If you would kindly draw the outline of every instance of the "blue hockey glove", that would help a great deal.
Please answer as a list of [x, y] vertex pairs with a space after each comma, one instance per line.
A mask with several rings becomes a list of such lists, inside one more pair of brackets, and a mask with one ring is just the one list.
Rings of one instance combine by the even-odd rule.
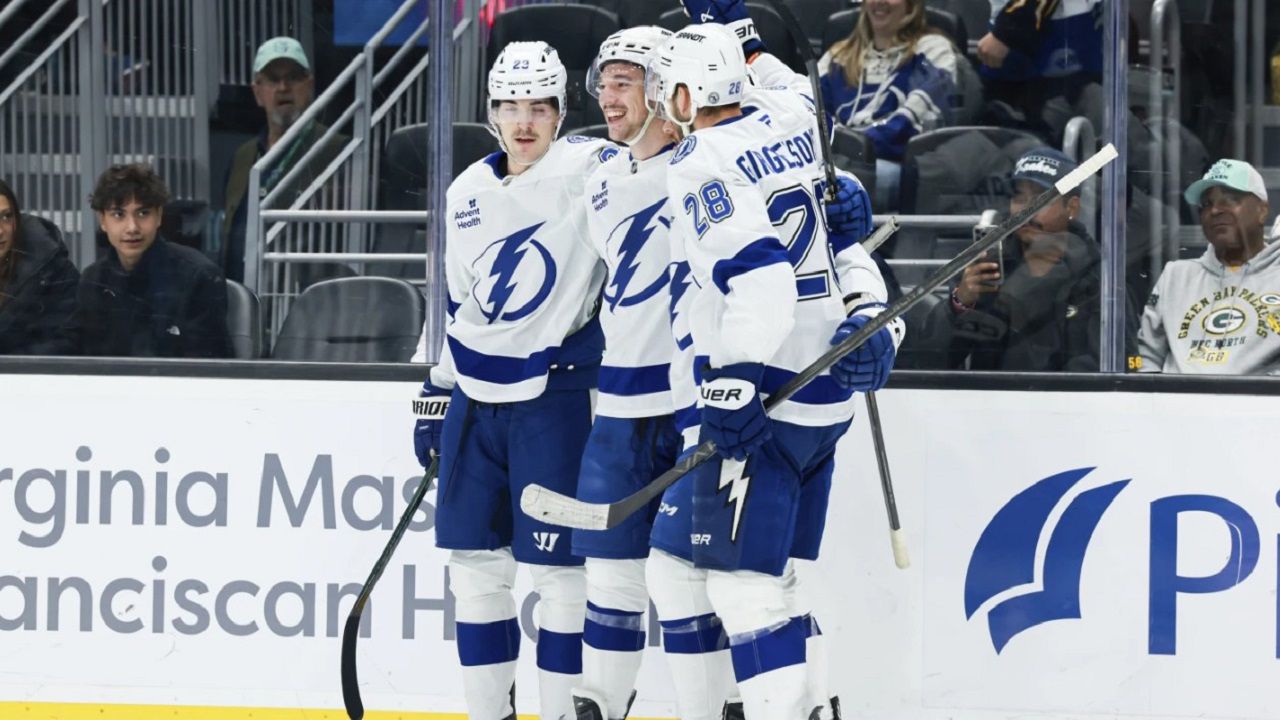
[[417, 419], [414, 428], [414, 447], [419, 463], [425, 468], [430, 465], [432, 458], [438, 456], [441, 448], [444, 419], [450, 403], [451, 391], [435, 386], [429, 378], [424, 383], [419, 395], [413, 402], [413, 410]]
[[721, 457], [743, 460], [771, 436], [767, 417], [758, 390], [765, 366], [758, 363], [740, 363], [720, 368], [708, 368], [703, 371], [700, 391], [702, 401], [700, 441], [713, 440]]
[[[871, 392], [884, 388], [896, 357], [896, 349], [889, 328], [882, 328], [874, 334], [863, 344], [840, 360], [830, 371], [833, 378], [841, 387], [859, 392]], [[830, 344], [836, 345], [865, 325], [871, 318], [855, 313], [843, 321], [832, 338]], [[858, 309], [885, 305], [877, 303], [862, 306]]]
[[749, 15], [745, 0], [681, 0], [686, 12], [693, 24], [714, 23], [725, 25], [736, 34], [743, 46], [744, 54], [749, 60], [754, 53], [767, 51], [759, 36]]
[[839, 238], [842, 242], [835, 243], [843, 247], [861, 241], [871, 234], [873, 228], [872, 221], [871, 200], [866, 190], [854, 176], [843, 173], [838, 173], [836, 196], [834, 203], [826, 200], [826, 181], [819, 183], [820, 196], [823, 200], [828, 229], [833, 238]]

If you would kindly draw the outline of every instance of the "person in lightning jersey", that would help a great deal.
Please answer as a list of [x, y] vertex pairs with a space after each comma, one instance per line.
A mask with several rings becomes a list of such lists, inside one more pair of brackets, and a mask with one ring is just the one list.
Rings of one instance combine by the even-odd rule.
[[[806, 644], [818, 639], [817, 626], [799, 605], [792, 559], [817, 559], [837, 443], [852, 421], [852, 392], [877, 390], [886, 381], [905, 328], [898, 319], [766, 416], [761, 400], [885, 308], [884, 282], [858, 243], [871, 225], [864, 192], [852, 177], [842, 176], [836, 204], [825, 204], [816, 118], [806, 82], [763, 50], [741, 0], [685, 0], [690, 17], [711, 23], [686, 27], [661, 48], [650, 68], [647, 96], [687, 133], [668, 167], [668, 187], [689, 268], [687, 314], [693, 342], [700, 411], [700, 439], [715, 441], [720, 458], [702, 466], [668, 492], [665, 503], [692, 511], [682, 520], [660, 514], [654, 526], [649, 574], [668, 567], [704, 572], [704, 592], [729, 635], [734, 671], [746, 716], [758, 720], [830, 717], [836, 710], [826, 698], [824, 672], [807, 666]], [[755, 87], [750, 87], [745, 54], [751, 54]]]
[[[665, 29], [641, 26], [622, 30], [605, 39], [589, 72], [586, 88], [596, 97], [607, 122], [610, 138], [629, 148], [596, 169], [586, 182], [584, 196], [590, 239], [607, 269], [600, 313], [606, 348], [600, 373], [596, 417], [582, 462], [577, 497], [590, 502], [611, 502], [637, 491], [676, 462], [683, 443], [672, 397], [670, 374], [674, 349], [670, 323], [671, 225], [675, 206], [667, 200], [666, 172], [677, 137], [671, 124], [656, 119], [644, 96], [646, 67], [654, 50], [671, 35]], [[661, 501], [609, 531], [574, 531], [573, 552], [586, 558], [587, 597], [582, 686], [573, 692], [579, 720], [616, 720], [628, 716], [645, 642], [644, 613], [649, 603], [645, 574], [651, 528]], [[706, 648], [697, 643], [702, 637], [685, 627], [662, 627], [681, 717], [685, 720], [710, 720], [718, 715], [733, 684], [725, 636], [706, 606]], [[680, 593], [660, 588], [653, 600], [664, 608], [683, 601]]]
[[514, 676], [521, 635], [512, 589], [518, 562], [528, 566], [539, 595], [537, 657], [541, 717], [551, 720], [572, 716], [571, 689], [580, 684], [586, 588], [582, 560], [571, 555], [570, 530], [536, 521], [519, 511], [518, 500], [525, 483], [536, 483], [570, 494], [575, 492], [581, 457], [591, 425], [591, 391], [597, 382], [603, 339], [596, 313], [604, 273], [587, 236], [583, 184], [589, 173], [618, 151], [606, 141], [577, 137], [557, 139], [565, 106], [566, 71], [553, 47], [541, 42], [513, 42], [498, 55], [488, 77], [488, 123], [502, 150], [472, 164], [447, 189], [445, 260], [450, 315], [440, 359], [424, 383], [417, 407], [427, 409], [415, 425], [415, 451], [425, 467], [436, 454], [440, 459], [436, 545], [450, 550], [450, 588], [456, 599], [457, 644], [469, 717], [475, 720], [515, 718]]

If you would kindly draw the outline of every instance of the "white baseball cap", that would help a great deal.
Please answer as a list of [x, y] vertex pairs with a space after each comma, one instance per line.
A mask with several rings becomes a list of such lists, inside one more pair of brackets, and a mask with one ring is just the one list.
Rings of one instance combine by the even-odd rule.
[[1244, 161], [1232, 159], [1221, 159], [1212, 165], [1203, 177], [1189, 186], [1183, 196], [1192, 207], [1199, 207], [1203, 192], [1212, 187], [1224, 187], [1254, 195], [1264, 202], [1268, 202], [1268, 195], [1263, 178], [1253, 166]]
[[299, 41], [291, 37], [281, 36], [272, 38], [264, 42], [258, 49], [253, 64], [253, 73], [260, 73], [269, 64], [278, 59], [287, 59], [296, 63], [309, 73], [311, 69], [307, 57]]

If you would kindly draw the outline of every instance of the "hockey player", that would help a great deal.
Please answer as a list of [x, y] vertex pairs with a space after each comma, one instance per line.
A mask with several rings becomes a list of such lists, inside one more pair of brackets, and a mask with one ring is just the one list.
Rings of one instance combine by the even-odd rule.
[[714, 440], [722, 460], [704, 465], [668, 492], [667, 504], [693, 509], [683, 525], [661, 515], [655, 525], [649, 571], [652, 588], [663, 571], [682, 572], [681, 557], [706, 572], [705, 592], [729, 635], [734, 667], [747, 716], [757, 720], [806, 718], [822, 703], [806, 675], [806, 639], [815, 628], [797, 607], [791, 558], [815, 559], [819, 548], [836, 444], [852, 418], [852, 392], [879, 389], [885, 382], [904, 329], [896, 321], [765, 417], [761, 399], [883, 309], [884, 284], [857, 242], [866, 231], [852, 231], [850, 182], [842, 182], [841, 206], [829, 221], [820, 197], [820, 151], [813, 107], [794, 88], [796, 76], [766, 53], [752, 65], [759, 84], [747, 97], [748, 75], [740, 37], [754, 53], [761, 47], [740, 0], [685, 3], [694, 19], [730, 21], [737, 37], [717, 25], [692, 26], [678, 33], [657, 53], [647, 92], [688, 135], [677, 149], [667, 173], [670, 198], [680, 206], [675, 225], [685, 234], [693, 294], [689, 309], [700, 392], [702, 440]]
[[[612, 34], [602, 45], [588, 75], [587, 88], [597, 99], [608, 124], [609, 138], [629, 147], [596, 170], [587, 182], [584, 197], [591, 241], [607, 267], [600, 318], [606, 341], [594, 423], [582, 464], [577, 497], [594, 502], [612, 502], [637, 490], [675, 463], [683, 443], [675, 418], [669, 370], [674, 350], [669, 318], [670, 228], [675, 207], [667, 198], [666, 169], [677, 139], [672, 125], [656, 118], [644, 95], [646, 67], [654, 50], [671, 35], [658, 27], [634, 27]], [[586, 558], [588, 604], [584, 638], [583, 687], [574, 691], [574, 703], [580, 720], [616, 720], [628, 714], [645, 643], [644, 613], [649, 605], [644, 576], [651, 529], [658, 502], [610, 531], [574, 531], [573, 552]], [[679, 628], [663, 629], [680, 712], [683, 720], [707, 720], [717, 717], [733, 683], [726, 645], [717, 621], [713, 627], [718, 635], [704, 652]], [[659, 605], [672, 602], [656, 595]]]
[[583, 183], [588, 174], [617, 150], [604, 141], [578, 137], [556, 140], [565, 108], [566, 72], [555, 50], [543, 42], [514, 42], [499, 54], [488, 76], [489, 125], [503, 149], [474, 164], [454, 180], [447, 193], [445, 258], [450, 312], [442, 358], [423, 385], [421, 396], [438, 401], [419, 404], [448, 410], [420, 417], [415, 429], [415, 449], [424, 467], [436, 453], [440, 455], [436, 545], [450, 549], [449, 583], [456, 600], [457, 640], [469, 717], [475, 720], [514, 718], [514, 675], [521, 635], [512, 588], [518, 562], [528, 564], [539, 596], [537, 657], [542, 718], [551, 720], [572, 716], [571, 689], [579, 684], [586, 589], [581, 559], [571, 556], [569, 530], [535, 521], [517, 510], [522, 485], [533, 482], [573, 494], [591, 421], [591, 388], [595, 387], [603, 341], [596, 313], [603, 273], [587, 239]]

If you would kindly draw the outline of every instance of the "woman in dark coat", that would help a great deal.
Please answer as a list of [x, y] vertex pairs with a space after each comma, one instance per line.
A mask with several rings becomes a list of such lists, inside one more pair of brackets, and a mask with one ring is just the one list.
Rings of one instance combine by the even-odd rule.
[[22, 215], [15, 193], [4, 181], [0, 181], [0, 354], [21, 355], [55, 355], [76, 354], [78, 350], [78, 330], [76, 316], [79, 273], [70, 259], [57, 227], [43, 218]]

